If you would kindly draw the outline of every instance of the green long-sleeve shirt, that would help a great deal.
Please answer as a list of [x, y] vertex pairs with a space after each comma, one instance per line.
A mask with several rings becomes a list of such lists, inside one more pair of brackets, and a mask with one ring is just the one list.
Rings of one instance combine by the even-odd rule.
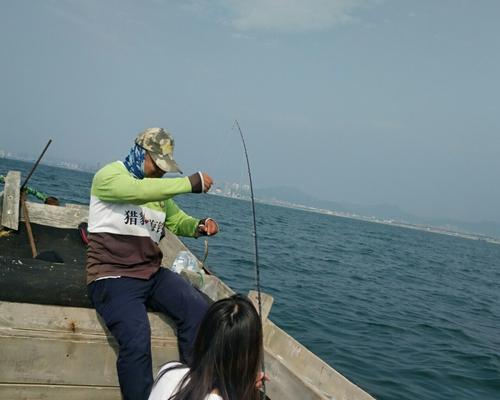
[[126, 276], [147, 279], [158, 270], [161, 264], [162, 254], [158, 244], [165, 228], [180, 236], [196, 236], [199, 220], [188, 215], [179, 208], [172, 199], [175, 195], [192, 192], [192, 186], [189, 177], [164, 179], [154, 178], [137, 179], [130, 174], [122, 162], [117, 161], [107, 165], [97, 172], [92, 182], [88, 229], [89, 233], [89, 243], [87, 255], [87, 278], [88, 284], [98, 278], [117, 276]]

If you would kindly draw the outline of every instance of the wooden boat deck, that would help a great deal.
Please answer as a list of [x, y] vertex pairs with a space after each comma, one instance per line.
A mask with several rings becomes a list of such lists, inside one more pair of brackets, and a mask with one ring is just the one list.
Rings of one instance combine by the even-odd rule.
[[[7, 237], [0, 237], [0, 399], [20, 400], [25, 399], [79, 399], [119, 400], [120, 396], [115, 368], [117, 345], [96, 313], [89, 305], [85, 288], [85, 261], [76, 227], [87, 218], [88, 210], [85, 206], [57, 207], [28, 202], [27, 206], [39, 250], [59, 250], [65, 262], [60, 264], [32, 259], [23, 228]], [[266, 318], [273, 299], [265, 295], [264, 316], [264, 343], [266, 368], [272, 378], [266, 387], [269, 399], [326, 400], [367, 400], [373, 398], [340, 374]], [[150, 313], [154, 370], [164, 363], [178, 357], [174, 325], [168, 318], [156, 313]], [[201, 290], [213, 301], [233, 294], [231, 289], [215, 276], [206, 276]], [[163, 265], [171, 265], [174, 257], [185, 246], [176, 236], [168, 234], [160, 244], [164, 254]], [[200, 280], [197, 274], [185, 273], [184, 277], [199, 286]], [[6, 208], [5, 198], [0, 200], [0, 216]], [[59, 228], [44, 238], [44, 234], [50, 226]], [[41, 276], [54, 276], [51, 287]], [[57, 300], [46, 300], [50, 297]]]

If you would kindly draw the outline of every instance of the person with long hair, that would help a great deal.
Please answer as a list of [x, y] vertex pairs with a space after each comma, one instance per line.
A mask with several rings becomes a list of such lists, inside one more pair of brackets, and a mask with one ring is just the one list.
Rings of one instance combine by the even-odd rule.
[[228, 298], [220, 300], [212, 304], [201, 323], [194, 345], [192, 356], [191, 368], [176, 362], [167, 363], [160, 370], [154, 384], [149, 400], [259, 400], [259, 389], [262, 385], [262, 380], [267, 379], [260, 371], [263, 354], [262, 329], [260, 318], [253, 304], [246, 298], [240, 295], [234, 295]]

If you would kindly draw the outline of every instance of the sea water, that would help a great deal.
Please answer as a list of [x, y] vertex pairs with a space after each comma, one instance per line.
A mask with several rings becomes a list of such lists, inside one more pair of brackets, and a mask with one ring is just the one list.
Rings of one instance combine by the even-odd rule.
[[[500, 399], [500, 245], [280, 207], [257, 203], [257, 232], [262, 290], [276, 299], [269, 318], [349, 379], [377, 398], [398, 400], [411, 399]], [[188, 213], [201, 218], [209, 216], [219, 221], [220, 233], [209, 239], [208, 267], [236, 291], [243, 293], [255, 288], [255, 261], [251, 207], [249, 202], [204, 194], [191, 194], [176, 197], [178, 204]], [[65, 202], [88, 203], [92, 174], [40, 165], [30, 181], [30, 185]], [[11, 169], [21, 170], [24, 178], [32, 165], [0, 158], [0, 175]], [[204, 239], [182, 239], [200, 259], [204, 255]]]

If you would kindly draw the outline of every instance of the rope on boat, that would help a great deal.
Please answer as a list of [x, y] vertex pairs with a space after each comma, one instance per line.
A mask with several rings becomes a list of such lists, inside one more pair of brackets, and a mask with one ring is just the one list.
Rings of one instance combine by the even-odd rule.
[[[236, 119], [234, 126], [236, 126], [239, 132], [242, 142], [246, 159], [250, 190], [251, 194], [251, 199], [253, 218], [254, 243], [255, 259], [255, 272], [257, 295], [259, 316], [261, 320], [261, 325], [263, 328], [262, 309], [261, 295], [260, 280], [260, 272], [258, 258], [258, 247], [257, 228], [255, 206], [254, 196], [251, 172], [248, 154], [244, 137], [241, 129], [239, 124]], [[264, 360], [262, 360], [261, 368], [264, 375], [262, 379], [263, 399], [267, 398], [266, 397], [265, 370]]]

